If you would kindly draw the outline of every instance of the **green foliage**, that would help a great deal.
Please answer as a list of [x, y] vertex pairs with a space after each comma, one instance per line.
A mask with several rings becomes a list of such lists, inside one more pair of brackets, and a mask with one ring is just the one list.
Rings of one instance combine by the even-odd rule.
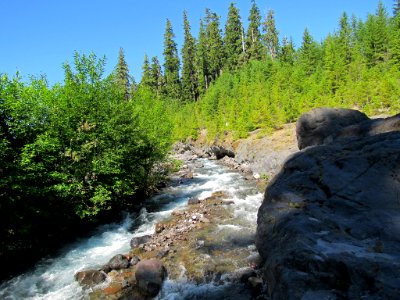
[[246, 36], [246, 58], [249, 60], [255, 59], [256, 60], [261, 60], [265, 55], [265, 51], [262, 42], [260, 30], [261, 22], [261, 17], [260, 12], [254, 0], [253, 0], [252, 5], [248, 19], [249, 23]]
[[377, 12], [368, 16], [365, 22], [353, 18], [350, 23], [346, 13], [339, 19], [339, 31], [329, 35], [320, 43], [315, 42], [309, 31], [305, 29], [301, 47], [296, 50], [290, 39], [284, 38], [281, 46], [277, 47], [277, 31], [274, 24], [273, 13], [269, 13], [264, 24], [264, 39], [269, 55], [264, 61], [250, 60], [247, 64], [235, 71], [226, 71], [210, 85], [208, 89], [197, 103], [178, 108], [175, 114], [175, 138], [184, 139], [188, 137], [195, 138], [206, 128], [209, 141], [226, 136], [226, 132], [231, 132], [234, 138], [245, 138], [251, 130], [259, 129], [263, 132], [268, 132], [275, 128], [279, 128], [282, 124], [295, 121], [301, 114], [313, 108], [323, 106], [356, 108], [368, 113], [381, 113], [398, 112], [400, 105], [400, 89], [398, 83], [400, 79], [399, 63], [400, 59], [400, 20], [398, 16], [389, 18], [383, 6], [379, 4]]
[[266, 49], [267, 49], [267, 53], [272, 60], [274, 60], [277, 56], [279, 49], [279, 41], [278, 34], [279, 34], [276, 28], [274, 15], [274, 11], [273, 10], [269, 10], [263, 24], [264, 37], [263, 37]]
[[58, 223], [53, 227], [61, 230], [66, 225], [81, 219], [95, 220], [102, 211], [135, 205], [137, 195], [145, 193], [155, 184], [159, 176], [154, 170], [156, 165], [164, 159], [171, 145], [171, 122], [170, 113], [166, 111], [165, 104], [150, 91], [140, 88], [131, 99], [126, 99], [115, 79], [115, 75], [103, 77], [105, 58], [98, 59], [94, 54], [82, 55], [75, 53], [73, 65], [64, 64], [65, 80], [63, 85], [59, 84], [49, 88], [44, 78], [34, 79], [28, 84], [23, 84], [18, 76], [10, 80], [6, 75], [0, 76], [0, 133], [1, 137], [0, 150], [0, 198], [1, 204], [0, 217], [5, 224], [2, 228], [1, 252], [5, 251], [19, 240], [26, 240], [53, 230], [53, 228], [42, 228], [47, 224]]
[[130, 94], [130, 82], [129, 69], [125, 59], [124, 51], [121, 47], [119, 51], [118, 62], [115, 69], [115, 83], [117, 87], [117, 89], [120, 93], [122, 98], [126, 100], [126, 101], [129, 100]]
[[182, 71], [182, 88], [183, 96], [184, 100], [189, 100], [196, 101], [199, 96], [198, 86], [199, 86], [198, 78], [198, 74], [196, 70], [195, 60], [196, 52], [196, 47], [195, 40], [191, 34], [189, 21], [188, 21], [186, 12], [184, 12], [184, 44], [182, 50], [182, 60], [183, 64]]
[[205, 25], [205, 38], [207, 69], [208, 71], [206, 75], [208, 78], [208, 82], [217, 79], [221, 72], [226, 58], [223, 45], [223, 40], [221, 35], [220, 22], [219, 23], [220, 18], [217, 14], [206, 8]]
[[236, 70], [244, 62], [245, 54], [245, 48], [243, 30], [241, 21], [239, 11], [232, 2], [229, 8], [227, 20], [225, 27], [224, 42], [224, 48], [226, 57], [225, 66], [227, 70]]

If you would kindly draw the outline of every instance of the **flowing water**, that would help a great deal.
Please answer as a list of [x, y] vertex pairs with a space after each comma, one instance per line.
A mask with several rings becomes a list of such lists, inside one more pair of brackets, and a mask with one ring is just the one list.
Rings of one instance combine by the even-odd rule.
[[[217, 230], [222, 243], [239, 234], [245, 232], [250, 236], [255, 233], [257, 211], [263, 197], [257, 190], [253, 182], [245, 180], [240, 174], [229, 170], [211, 161], [199, 160], [194, 165], [194, 179], [164, 189], [162, 193], [148, 200], [140, 212], [136, 215], [127, 214], [125, 218], [118, 224], [110, 224], [102, 226], [89, 238], [80, 240], [64, 248], [58, 257], [43, 259], [31, 270], [8, 281], [4, 282], [0, 285], [0, 299], [78, 299], [85, 298], [84, 292], [74, 279], [74, 274], [78, 271], [85, 269], [94, 269], [104, 265], [113, 255], [130, 252], [129, 242], [132, 237], [154, 233], [155, 224], [169, 217], [173, 210], [184, 207], [188, 199], [195, 197], [202, 199], [209, 197], [216, 191], [225, 191], [234, 202], [232, 206], [233, 212], [230, 217], [219, 224]], [[200, 298], [212, 289], [217, 293], [223, 293], [228, 285], [221, 286], [208, 283], [198, 285], [186, 282], [184, 272], [179, 280], [166, 280], [158, 299], [181, 299]], [[254, 245], [247, 246], [254, 250]]]

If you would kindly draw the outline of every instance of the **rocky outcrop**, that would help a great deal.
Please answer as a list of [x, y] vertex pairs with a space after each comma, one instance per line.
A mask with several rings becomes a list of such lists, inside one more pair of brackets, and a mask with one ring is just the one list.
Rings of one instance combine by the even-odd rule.
[[348, 109], [317, 108], [307, 113], [303, 114], [299, 119], [296, 125], [296, 132], [298, 144], [298, 148], [302, 149], [309, 146], [322, 144], [333, 141], [336, 136], [342, 129], [351, 125], [359, 124], [365, 121], [371, 120], [364, 114], [356, 110]]
[[299, 150], [309, 146], [326, 144], [349, 138], [361, 137], [365, 137], [382, 133], [400, 130], [400, 114], [391, 117], [370, 119], [364, 114], [356, 110], [346, 109], [317, 108], [301, 116], [296, 125], [296, 131]]
[[[337, 115], [329, 115], [328, 119], [337, 123], [337, 130], [328, 130], [318, 138], [302, 139], [299, 146], [327, 142], [326, 137], [333, 137], [329, 144], [304, 149], [291, 157], [285, 164], [280, 172], [270, 183], [266, 190], [263, 203], [258, 212], [256, 244], [264, 263], [263, 272], [272, 299], [395, 299], [400, 293], [400, 132], [380, 133], [398, 128], [399, 124], [399, 116], [386, 119], [367, 120], [360, 114], [339, 110]], [[320, 132], [316, 126], [308, 126], [312, 132]], [[305, 131], [306, 126], [301, 125], [304, 136], [311, 137]], [[355, 122], [359, 122], [350, 127], [342, 125]], [[343, 115], [346, 121], [340, 121]]]

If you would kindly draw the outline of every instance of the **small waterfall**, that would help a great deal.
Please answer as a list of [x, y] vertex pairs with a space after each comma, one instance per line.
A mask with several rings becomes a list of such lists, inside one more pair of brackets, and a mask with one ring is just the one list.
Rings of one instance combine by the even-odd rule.
[[[194, 169], [195, 174], [194, 178], [181, 184], [166, 188], [162, 193], [148, 200], [137, 216], [128, 215], [119, 223], [100, 226], [96, 232], [90, 238], [79, 240], [63, 249], [60, 256], [41, 260], [33, 269], [10, 280], [3, 282], [0, 286], [0, 299], [57, 299], [77, 299], [84, 298], [85, 293], [79, 285], [74, 281], [74, 274], [80, 270], [97, 268], [103, 265], [114, 255], [128, 252], [130, 248], [129, 242], [132, 237], [154, 233], [155, 225], [159, 222], [169, 217], [174, 209], [186, 206], [188, 199], [195, 197], [202, 199], [209, 197], [216, 191], [226, 191], [233, 202], [233, 216], [223, 221], [218, 227], [218, 236], [225, 241], [234, 237], [240, 238], [244, 233], [254, 234], [256, 226], [256, 215], [263, 196], [257, 192], [254, 183], [246, 180], [239, 174], [222, 167], [211, 161], [201, 160], [203, 167]], [[219, 286], [208, 283], [197, 285], [186, 282], [184, 267], [182, 273], [182, 278], [174, 281], [170, 280], [166, 281], [158, 299], [191, 299], [195, 294], [196, 299], [201, 299], [203, 295], [212, 288], [216, 292], [225, 293], [229, 289], [231, 293], [235, 288], [228, 285]]]

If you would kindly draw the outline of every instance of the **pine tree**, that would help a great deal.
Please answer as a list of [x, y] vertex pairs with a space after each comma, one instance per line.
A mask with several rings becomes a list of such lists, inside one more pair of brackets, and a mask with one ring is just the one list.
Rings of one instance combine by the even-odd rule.
[[221, 36], [221, 32], [219, 20], [220, 20], [219, 16], [215, 13], [208, 9], [206, 9], [206, 15], [205, 20], [206, 26], [205, 30], [207, 50], [207, 62], [210, 80], [214, 80], [221, 74], [222, 68], [224, 64], [225, 56], [222, 37]]
[[117, 88], [122, 95], [125, 100], [129, 100], [130, 94], [130, 90], [129, 69], [125, 59], [123, 48], [121, 47], [119, 51], [118, 62], [115, 69], [115, 79], [117, 87]]
[[151, 74], [151, 70], [149, 60], [147, 54], [144, 57], [144, 61], [142, 67], [142, 77], [141, 79], [140, 86], [151, 88], [153, 88], [153, 80]]
[[368, 62], [371, 65], [375, 65], [380, 62], [388, 60], [389, 37], [388, 28], [388, 18], [387, 13], [382, 3], [383, 2], [379, 2], [376, 14], [374, 15], [369, 15], [362, 29], [362, 34], [364, 51]]
[[275, 25], [274, 12], [273, 10], [269, 10], [267, 14], [266, 18], [263, 24], [264, 38], [264, 42], [267, 49], [268, 54], [271, 58], [273, 60], [275, 59], [279, 50], [279, 43], [278, 32]]
[[183, 15], [184, 21], [184, 44], [182, 50], [182, 91], [184, 100], [191, 100], [195, 101], [198, 97], [198, 80], [195, 65], [196, 46], [195, 41], [190, 31], [191, 30], [189, 22], [187, 17], [187, 13], [185, 11]]
[[153, 91], [155, 92], [157, 96], [159, 96], [163, 93], [165, 85], [164, 77], [163, 76], [161, 66], [157, 57], [155, 56], [153, 57], [152, 58], [152, 63], [150, 69], [150, 73]]
[[252, 0], [252, 5], [248, 19], [249, 23], [246, 36], [246, 51], [247, 59], [250, 60], [254, 59], [257, 60], [261, 60], [263, 56], [264, 49], [261, 40], [261, 35], [260, 31], [261, 21], [261, 17], [260, 12], [254, 0]]
[[293, 65], [294, 61], [295, 50], [294, 47], [293, 42], [291, 38], [288, 40], [285, 36], [282, 41], [282, 45], [279, 50], [278, 57], [281, 62], [286, 63]]
[[238, 9], [237, 9], [233, 3], [231, 3], [229, 8], [227, 20], [225, 27], [224, 42], [224, 46], [226, 57], [225, 65], [228, 70], [234, 70], [238, 68], [244, 60], [245, 52], [245, 47], [243, 37], [243, 30]]
[[199, 94], [203, 94], [208, 88], [209, 84], [209, 67], [208, 62], [207, 43], [207, 39], [206, 35], [205, 26], [202, 19], [200, 22], [200, 27], [196, 52], [196, 60], [195, 58], [197, 77], [199, 81]]
[[393, 6], [393, 14], [395, 17], [399, 14], [400, 10], [400, 0], [395, 0], [395, 2]]
[[300, 63], [302, 64], [303, 68], [306, 72], [307, 75], [311, 75], [316, 69], [317, 65], [319, 61], [319, 51], [317, 43], [314, 40], [307, 28], [304, 31], [303, 36], [302, 45], [300, 49]]
[[173, 99], [181, 99], [181, 91], [179, 75], [179, 60], [176, 41], [175, 43], [174, 38], [175, 36], [173, 32], [172, 25], [169, 19], [167, 19], [165, 32], [164, 37], [164, 72], [166, 87], [166, 92], [167, 96]]
[[346, 13], [343, 13], [341, 18], [340, 21], [339, 40], [340, 52], [341, 57], [344, 59], [344, 62], [347, 66], [351, 61], [352, 53], [352, 49], [354, 42], [353, 40], [352, 42], [352, 35], [351, 28], [348, 17]]

